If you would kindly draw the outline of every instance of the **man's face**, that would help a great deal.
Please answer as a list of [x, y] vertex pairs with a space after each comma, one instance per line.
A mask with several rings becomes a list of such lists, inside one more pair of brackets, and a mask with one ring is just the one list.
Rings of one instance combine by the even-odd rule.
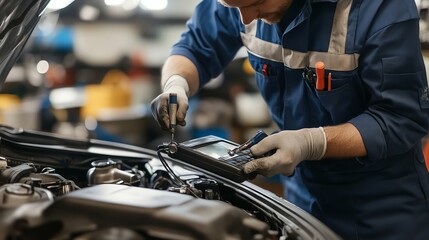
[[281, 19], [294, 0], [217, 0], [222, 4], [227, 7], [239, 8], [240, 13], [243, 24], [247, 24], [251, 23], [255, 19], [260, 19], [267, 23], [271, 24], [278, 23]]

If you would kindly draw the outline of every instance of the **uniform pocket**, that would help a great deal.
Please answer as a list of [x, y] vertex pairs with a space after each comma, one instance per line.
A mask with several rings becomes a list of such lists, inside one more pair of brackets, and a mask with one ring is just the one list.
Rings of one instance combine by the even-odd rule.
[[338, 124], [346, 122], [361, 113], [364, 109], [364, 95], [360, 79], [357, 74], [353, 73], [337, 75], [332, 74], [332, 90], [328, 91], [318, 91], [317, 93], [322, 104], [331, 115], [332, 120], [334, 124]]

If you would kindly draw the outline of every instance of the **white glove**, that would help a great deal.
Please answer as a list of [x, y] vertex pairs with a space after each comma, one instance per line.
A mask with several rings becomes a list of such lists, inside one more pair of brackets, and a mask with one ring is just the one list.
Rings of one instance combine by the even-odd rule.
[[155, 118], [162, 129], [168, 130], [169, 126], [168, 101], [170, 93], [177, 93], [177, 102], [178, 106], [177, 110], [176, 119], [177, 124], [183, 126], [187, 125], [185, 119], [188, 106], [189, 86], [186, 79], [179, 75], [172, 75], [168, 79], [164, 85], [163, 89], [163, 93], [156, 97], [151, 103], [151, 108], [153, 117]]
[[292, 131], [283, 131], [268, 136], [255, 145], [250, 148], [252, 152], [256, 157], [261, 156], [275, 149], [274, 155], [258, 158], [244, 165], [244, 172], [248, 174], [256, 171], [258, 173], [270, 177], [280, 173], [288, 176], [292, 175], [297, 165], [304, 160], [320, 160], [325, 155], [327, 144], [325, 133], [322, 127], [317, 128], [309, 128]]

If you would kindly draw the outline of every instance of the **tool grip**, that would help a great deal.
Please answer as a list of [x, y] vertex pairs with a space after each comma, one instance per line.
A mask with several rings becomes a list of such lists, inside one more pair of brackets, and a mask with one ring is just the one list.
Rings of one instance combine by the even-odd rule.
[[244, 143], [237, 147], [228, 151], [228, 154], [231, 156], [240, 152], [246, 149], [248, 149], [254, 145], [258, 143], [264, 138], [268, 136], [264, 131], [260, 130], [253, 136], [253, 137], [249, 139]]
[[252, 146], [258, 143], [263, 139], [268, 136], [264, 131], [260, 130], [256, 133], [256, 135], [250, 140], [252, 141], [252, 145], [250, 146]]
[[176, 122], [176, 116], [178, 107], [177, 100], [177, 94], [175, 93], [170, 93], [168, 103], [169, 124], [169, 126], [170, 130], [174, 129], [177, 123]]

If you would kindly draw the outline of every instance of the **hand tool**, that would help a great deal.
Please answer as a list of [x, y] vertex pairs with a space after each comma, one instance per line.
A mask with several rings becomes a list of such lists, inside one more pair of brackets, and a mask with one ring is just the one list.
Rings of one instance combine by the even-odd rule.
[[176, 125], [176, 116], [178, 107], [177, 100], [177, 94], [175, 93], [170, 93], [169, 96], [168, 105], [169, 123], [169, 130], [171, 134], [171, 143], [175, 142], [174, 141], [174, 137]]
[[251, 147], [259, 142], [268, 135], [263, 131], [261, 130], [259, 130], [253, 137], [249, 139], [245, 142], [237, 147], [228, 151], [228, 154], [231, 156]]

